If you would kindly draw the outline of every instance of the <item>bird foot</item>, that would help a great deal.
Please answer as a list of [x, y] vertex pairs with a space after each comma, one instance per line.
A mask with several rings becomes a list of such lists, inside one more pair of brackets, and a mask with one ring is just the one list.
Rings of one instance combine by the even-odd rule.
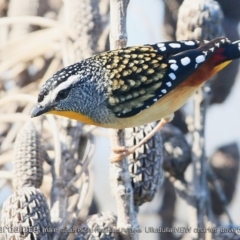
[[136, 150], [138, 148], [148, 141], [151, 137], [153, 137], [155, 133], [161, 129], [166, 123], [172, 120], [174, 115], [173, 114], [161, 120], [154, 129], [137, 144], [134, 146], [129, 148], [124, 146], [117, 146], [112, 148], [112, 152], [113, 152], [110, 158], [110, 161], [113, 162], [118, 162], [123, 160], [123, 158], [129, 156], [129, 155], [134, 153]]
[[126, 147], [124, 146], [116, 146], [118, 147], [113, 147], [112, 150], [112, 154], [110, 158], [110, 161], [113, 163], [122, 161], [123, 159], [133, 153], [134, 153], [135, 149]]

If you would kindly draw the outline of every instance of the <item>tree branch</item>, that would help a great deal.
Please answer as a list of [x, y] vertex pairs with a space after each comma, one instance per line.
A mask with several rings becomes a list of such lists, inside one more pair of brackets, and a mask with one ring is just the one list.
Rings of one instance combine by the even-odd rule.
[[[138, 240], [138, 233], [133, 231], [129, 231], [126, 229], [136, 230], [139, 228], [134, 207], [133, 198], [133, 191], [130, 177], [128, 169], [127, 159], [125, 157], [121, 162], [113, 163], [111, 165], [111, 175], [112, 191], [115, 197], [117, 206], [118, 216], [117, 227], [121, 229], [121, 234], [124, 239], [133, 240]], [[111, 22], [110, 39], [110, 43], [111, 49], [118, 49], [126, 46], [127, 42], [126, 20], [127, 12], [127, 7], [130, 0], [110, 0], [110, 18]], [[125, 135], [124, 130], [111, 130], [111, 146], [123, 146], [125, 143]]]

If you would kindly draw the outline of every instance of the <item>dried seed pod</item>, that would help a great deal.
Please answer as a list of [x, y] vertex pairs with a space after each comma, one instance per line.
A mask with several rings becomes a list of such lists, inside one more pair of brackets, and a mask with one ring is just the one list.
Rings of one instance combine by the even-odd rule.
[[[8, 16], [12, 17], [15, 16], [36, 16], [37, 14], [39, 4], [39, 0], [28, 0], [22, 1], [14, 0], [10, 0], [9, 3], [8, 12]], [[30, 25], [25, 23], [17, 23], [13, 25], [11, 29], [10, 36], [11, 39], [15, 38], [18, 39], [28, 33], [30, 29]]]
[[214, 231], [214, 233], [212, 237], [212, 239], [219, 240], [240, 240], [240, 237], [238, 229], [239, 229], [238, 227], [234, 228], [233, 226], [219, 226], [217, 229], [217, 231]]
[[[144, 203], [152, 200], [156, 192], [159, 188], [163, 178], [162, 163], [162, 141], [160, 133], [156, 133], [153, 137], [135, 151], [136, 152], [128, 157], [129, 170], [131, 177], [132, 184], [134, 191], [134, 199], [135, 205], [139, 206]], [[156, 125], [156, 123], [152, 123], [150, 124], [133, 128], [129, 128], [125, 130], [126, 138], [126, 146], [132, 146], [136, 144], [142, 140]]]
[[27, 187], [19, 190], [15, 192], [4, 202], [2, 210], [1, 219], [1, 225], [4, 229], [4, 233], [2, 234], [2, 238], [6, 240], [11, 239], [47, 239], [51, 240], [52, 238], [51, 234], [46, 230], [51, 229], [51, 225], [49, 209], [46, 200], [44, 196], [40, 191], [40, 190], [33, 187]]
[[15, 189], [19, 189], [23, 187], [29, 186], [33, 186], [37, 188], [41, 187], [43, 176], [43, 150], [41, 146], [40, 137], [33, 124], [32, 121], [28, 121], [20, 130], [16, 138], [14, 148], [14, 154], [13, 158], [14, 172], [13, 185]]
[[[228, 205], [231, 201], [236, 187], [239, 170], [240, 153], [238, 147], [236, 143], [232, 143], [227, 145], [220, 147], [213, 155], [210, 159], [210, 165], [225, 194], [226, 200], [225, 204]], [[218, 195], [210, 181], [210, 190], [212, 201], [212, 207], [213, 211], [216, 215], [220, 215], [224, 212], [224, 208], [223, 204], [220, 200]]]
[[77, 231], [79, 233], [75, 236], [74, 240], [114, 240], [119, 239], [119, 236], [116, 230], [116, 226], [117, 218], [113, 213], [109, 212], [104, 212], [97, 214], [93, 215], [89, 218], [88, 218], [86, 222], [80, 226]]
[[190, 147], [181, 131], [177, 128], [175, 127], [171, 124], [166, 124], [160, 131], [162, 136], [163, 146], [163, 168], [165, 172], [166, 172], [168, 177], [172, 177], [175, 179], [184, 180], [184, 173], [191, 161], [191, 151]]
[[176, 36], [178, 40], [192, 39], [207, 40], [211, 40], [215, 38], [220, 36], [224, 36], [224, 31], [222, 26], [223, 14], [220, 5], [216, 1], [212, 0], [198, 0], [194, 1], [188, 0], [184, 0], [182, 4], [179, 9], [178, 16]]
[[89, 57], [96, 53], [98, 49], [98, 39], [101, 33], [102, 26], [101, 17], [99, 11], [99, 1], [95, 0], [84, 0], [80, 1], [70, 0], [64, 0], [65, 16], [65, 22], [67, 26], [74, 30], [76, 34], [76, 38], [73, 45], [73, 52], [75, 56], [75, 61], [79, 61], [80, 59], [84, 59]]

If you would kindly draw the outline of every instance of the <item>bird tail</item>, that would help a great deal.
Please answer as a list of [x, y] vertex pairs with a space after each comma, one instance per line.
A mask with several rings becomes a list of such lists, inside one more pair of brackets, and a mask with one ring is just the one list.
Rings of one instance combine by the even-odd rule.
[[208, 42], [206, 40], [204, 45], [198, 48], [201, 49], [203, 51], [207, 51], [209, 56], [213, 62], [217, 65], [221, 64], [225, 62], [240, 58], [240, 40], [233, 42], [229, 42], [231, 41], [224, 37], [221, 37]]
[[240, 40], [233, 42], [228, 46], [224, 49], [223, 56], [224, 54], [227, 60], [232, 60], [240, 58]]

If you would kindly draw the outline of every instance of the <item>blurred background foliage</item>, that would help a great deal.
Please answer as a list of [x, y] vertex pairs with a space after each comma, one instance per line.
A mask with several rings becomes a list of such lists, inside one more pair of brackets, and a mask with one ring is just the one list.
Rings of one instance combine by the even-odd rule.
[[[71, 0], [0, 0], [0, 193], [0, 206], [14, 190], [17, 197], [29, 196], [30, 202], [38, 200], [44, 204], [42, 192], [51, 207], [44, 215], [51, 217], [51, 225], [64, 227], [74, 225], [79, 226], [87, 216], [107, 210], [115, 211], [114, 201], [110, 194], [108, 157], [109, 153], [108, 133], [104, 130], [65, 119], [49, 116], [35, 119], [33, 123], [29, 123], [29, 115], [36, 98], [40, 86], [57, 71], [63, 67], [109, 49], [109, 0], [85, 0], [81, 1]], [[225, 118], [217, 114], [215, 118], [211, 114], [212, 106], [208, 118], [210, 123], [206, 128], [207, 151], [211, 171], [208, 172], [209, 188], [211, 192], [213, 212], [218, 219], [226, 219], [225, 209], [223, 203], [235, 202], [230, 211], [236, 224], [240, 225], [239, 213], [239, 191], [234, 191], [240, 187], [238, 178], [239, 160], [239, 122], [240, 118], [238, 106], [240, 85], [238, 80], [239, 61], [235, 61], [212, 81], [211, 104], [215, 106], [220, 103], [224, 105], [230, 98], [232, 102], [219, 111], [225, 113]], [[191, 108], [187, 106], [176, 113], [175, 119], [162, 130], [163, 152], [163, 167], [165, 174], [163, 185], [157, 192], [154, 200], [140, 208], [139, 221], [143, 232], [140, 239], [189, 239], [187, 235], [143, 233], [146, 226], [162, 227], [187, 226], [186, 204], [176, 196], [174, 184], [177, 180], [184, 183], [188, 177], [187, 169], [191, 162], [191, 148], [188, 143], [192, 123], [188, 116]], [[131, 0], [128, 9], [128, 45], [134, 45], [176, 39], [177, 18], [179, 8], [183, 2], [182, 0], [155, 0], [143, 1]], [[233, 41], [239, 39], [239, 11], [240, 3], [236, 0], [219, 0], [224, 15], [222, 25], [225, 34]], [[98, 216], [100, 220], [99, 226], [105, 222], [113, 227], [117, 218], [109, 213], [96, 216], [86, 224], [93, 224]], [[216, 192], [216, 178], [225, 192], [224, 200], [219, 202], [219, 196]], [[54, 218], [55, 204], [60, 198], [65, 209]], [[23, 191], [25, 187], [41, 188], [42, 194], [34, 189]], [[130, 142], [136, 142], [138, 137], [130, 133]], [[64, 183], [64, 190], [57, 180], [60, 176]], [[217, 126], [222, 129], [216, 133], [213, 126]], [[154, 143], [148, 143], [148, 149], [155, 147]], [[58, 218], [70, 220], [67, 224], [62, 222]], [[149, 193], [149, 201], [153, 196], [154, 191]], [[140, 150], [144, 155], [147, 151], [145, 148]], [[2, 222], [10, 223], [3, 216]], [[141, 128], [138, 134], [145, 135]], [[220, 142], [214, 142], [216, 139], [224, 139]], [[136, 166], [131, 168], [137, 173]], [[63, 196], [67, 193], [67, 202]], [[115, 239], [112, 234], [108, 239]], [[52, 192], [57, 195], [51, 198]], [[236, 108], [230, 112], [229, 108]], [[232, 118], [236, 121], [231, 124]], [[89, 168], [89, 163], [93, 159], [92, 163]], [[80, 217], [77, 216], [81, 209]], [[141, 194], [141, 187], [138, 193]]]

